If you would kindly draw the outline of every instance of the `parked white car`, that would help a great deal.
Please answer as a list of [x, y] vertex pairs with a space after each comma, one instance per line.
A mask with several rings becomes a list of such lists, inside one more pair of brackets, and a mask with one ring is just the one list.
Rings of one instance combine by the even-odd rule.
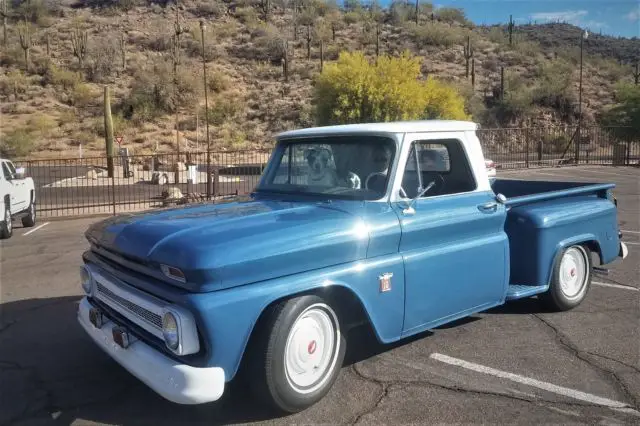
[[26, 171], [24, 167], [16, 168], [10, 160], [6, 159], [0, 159], [0, 167], [2, 171], [0, 175], [0, 239], [6, 239], [12, 237], [13, 231], [12, 220], [21, 218], [23, 226], [28, 227], [34, 226], [36, 222], [36, 204], [34, 183], [32, 177], [25, 177]]

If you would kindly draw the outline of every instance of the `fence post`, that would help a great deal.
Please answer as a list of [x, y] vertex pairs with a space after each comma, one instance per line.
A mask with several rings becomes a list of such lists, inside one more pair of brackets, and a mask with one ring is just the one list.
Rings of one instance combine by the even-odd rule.
[[219, 169], [215, 169], [213, 173], [213, 183], [212, 181], [213, 187], [213, 192], [214, 204], [216, 199], [218, 194], [219, 178]]
[[115, 190], [115, 173], [112, 173], [111, 180], [112, 194], [112, 198], [113, 214], [115, 217], [116, 213], [116, 209]]
[[529, 129], [527, 126], [525, 129], [525, 164], [526, 168], [529, 168], [529, 150], [530, 146], [529, 139]]

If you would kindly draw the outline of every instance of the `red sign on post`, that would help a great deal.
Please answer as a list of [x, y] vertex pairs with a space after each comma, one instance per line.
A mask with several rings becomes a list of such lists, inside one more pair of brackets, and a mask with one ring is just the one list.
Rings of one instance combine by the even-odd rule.
[[118, 142], [119, 147], [120, 146], [123, 140], [123, 137], [121, 136], [117, 136], [115, 137], [117, 144]]

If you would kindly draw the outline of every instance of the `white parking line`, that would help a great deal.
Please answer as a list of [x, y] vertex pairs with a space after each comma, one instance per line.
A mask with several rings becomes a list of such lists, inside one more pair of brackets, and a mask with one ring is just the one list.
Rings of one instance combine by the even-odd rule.
[[625, 241], [623, 242], [627, 245], [640, 245], [640, 243], [636, 242], [633, 242]]
[[481, 365], [437, 353], [432, 353], [430, 358], [452, 365], [482, 373], [491, 375], [527, 385], [572, 398], [594, 404], [606, 406], [612, 408], [632, 408], [626, 403], [613, 400], [601, 397], [591, 394], [545, 382]]
[[607, 287], [609, 287], [621, 289], [633, 291], [640, 291], [638, 288], [630, 286], [616, 284], [599, 282], [592, 281], [592, 284]]
[[640, 231], [625, 230], [621, 230], [622, 232], [636, 234], [640, 234]]
[[49, 224], [49, 222], [45, 222], [45, 223], [36, 227], [29, 231], [24, 233], [23, 236], [29, 235], [30, 234], [40, 229]]

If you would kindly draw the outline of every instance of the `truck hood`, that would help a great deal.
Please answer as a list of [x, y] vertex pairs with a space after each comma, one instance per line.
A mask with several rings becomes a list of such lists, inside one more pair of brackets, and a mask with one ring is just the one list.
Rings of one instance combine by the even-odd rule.
[[152, 268], [157, 272], [162, 264], [178, 268], [186, 275], [187, 283], [176, 281], [175, 285], [194, 291], [208, 291], [240, 285], [357, 260], [366, 257], [369, 238], [362, 221], [356, 213], [358, 203], [295, 202], [275, 200], [250, 201], [190, 206], [149, 213], [122, 215], [99, 222], [89, 228], [86, 233], [87, 239], [94, 244]]

